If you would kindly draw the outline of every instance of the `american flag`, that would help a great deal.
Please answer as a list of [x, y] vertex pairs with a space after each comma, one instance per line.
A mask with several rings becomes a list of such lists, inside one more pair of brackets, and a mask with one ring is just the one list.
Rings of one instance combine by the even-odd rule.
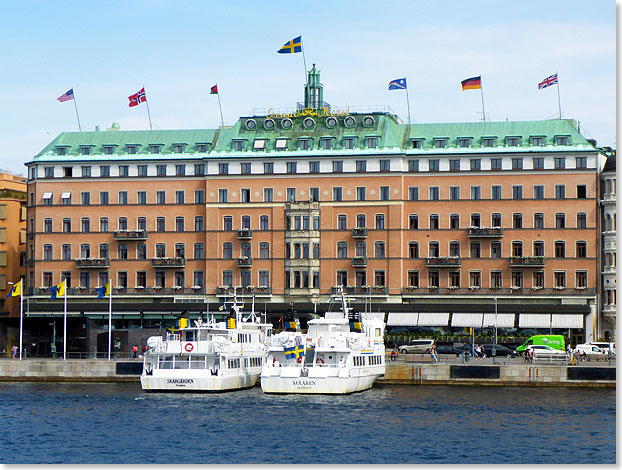
[[74, 96], [73, 89], [70, 89], [70, 90], [63, 94], [57, 98], [58, 101], [63, 102], [74, 99]]
[[555, 74], [548, 77], [538, 84], [538, 89], [543, 89], [554, 84], [558, 84], [558, 80], [557, 73], [555, 73]]

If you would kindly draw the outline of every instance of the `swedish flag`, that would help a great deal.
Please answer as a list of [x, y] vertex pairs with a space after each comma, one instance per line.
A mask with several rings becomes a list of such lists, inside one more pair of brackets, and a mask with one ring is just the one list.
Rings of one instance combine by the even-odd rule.
[[287, 54], [297, 53], [302, 52], [302, 47], [301, 36], [299, 36], [291, 40], [284, 44], [281, 49], [277, 51], [278, 53]]
[[49, 300], [53, 300], [57, 298], [57, 296], [65, 296], [66, 292], [66, 281], [64, 281], [59, 284], [53, 286], [49, 289], [51, 293], [51, 296]]
[[98, 293], [99, 294], [97, 298], [102, 298], [110, 295], [110, 281], [108, 281], [108, 283], [104, 286], [96, 288], [96, 290]]
[[286, 359], [290, 359], [297, 358], [304, 356], [304, 349], [302, 345], [298, 345], [290, 348], [284, 348], [285, 356]]

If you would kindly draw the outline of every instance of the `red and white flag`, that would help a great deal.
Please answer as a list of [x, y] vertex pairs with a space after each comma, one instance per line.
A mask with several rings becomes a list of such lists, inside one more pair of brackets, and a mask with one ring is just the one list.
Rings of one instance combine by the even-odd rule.
[[146, 96], [145, 92], [144, 87], [138, 92], [128, 97], [129, 101], [129, 107], [133, 107], [137, 106], [141, 103], [146, 101]]

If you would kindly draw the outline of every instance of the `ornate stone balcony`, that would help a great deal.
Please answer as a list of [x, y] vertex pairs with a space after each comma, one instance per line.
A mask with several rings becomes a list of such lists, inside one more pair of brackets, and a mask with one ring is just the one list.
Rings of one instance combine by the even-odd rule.
[[509, 265], [512, 267], [545, 267], [545, 258], [540, 256], [534, 257], [521, 257], [513, 256], [509, 258]]
[[467, 230], [467, 236], [470, 238], [497, 238], [502, 237], [503, 233], [503, 227], [469, 227]]
[[147, 240], [147, 230], [115, 230], [113, 234], [115, 240], [124, 241], [128, 241], [135, 240], [139, 241], [143, 240]]
[[425, 262], [427, 267], [457, 267], [461, 266], [461, 257], [427, 257]]
[[365, 227], [357, 227], [352, 230], [352, 237], [356, 239], [362, 239], [367, 238], [367, 228]]
[[243, 240], [248, 240], [252, 239], [252, 231], [253, 230], [244, 228], [242, 229], [237, 230], [237, 238]]
[[176, 268], [185, 266], [185, 258], [179, 257], [157, 257], [152, 259], [152, 267], [169, 268]]
[[250, 268], [252, 265], [252, 258], [250, 257], [242, 256], [237, 259], [237, 266], [239, 267], [246, 268]]
[[77, 268], [92, 269], [100, 269], [109, 268], [110, 262], [109, 258], [79, 258], [75, 260]]
[[366, 267], [367, 265], [367, 257], [361, 256], [357, 256], [352, 259], [352, 266], [356, 268], [357, 267]]

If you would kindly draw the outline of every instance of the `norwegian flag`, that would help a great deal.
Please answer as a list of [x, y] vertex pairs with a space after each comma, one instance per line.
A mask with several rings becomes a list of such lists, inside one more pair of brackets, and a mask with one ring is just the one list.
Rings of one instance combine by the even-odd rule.
[[129, 107], [133, 107], [138, 105], [141, 103], [146, 101], [146, 96], [145, 92], [144, 87], [138, 92], [128, 97], [129, 101]]
[[555, 74], [548, 77], [538, 84], [538, 89], [543, 89], [554, 84], [558, 84], [558, 80], [557, 73], [555, 73]]

